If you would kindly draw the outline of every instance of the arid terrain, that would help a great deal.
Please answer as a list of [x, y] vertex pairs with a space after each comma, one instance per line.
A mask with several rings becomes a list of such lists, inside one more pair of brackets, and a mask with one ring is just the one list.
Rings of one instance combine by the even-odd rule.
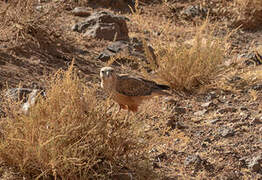
[[[0, 139], [0, 179], [110, 179], [114, 180], [149, 179], [173, 180], [178, 179], [219, 179], [223, 180], [262, 179], [262, 103], [262, 19], [262, 3], [258, 0], [135, 0], [71, 0], [67, 1], [49, 0], [9, 0], [0, 2], [0, 89], [2, 93], [0, 101]], [[127, 73], [170, 86], [172, 97], [158, 97], [150, 99], [141, 105], [137, 113], [130, 113], [124, 110], [116, 114], [118, 105], [110, 99], [100, 86], [99, 70], [104, 66], [112, 66], [120, 73]], [[26, 113], [21, 112], [21, 105], [31, 99], [26, 96], [18, 100], [5, 94], [13, 88], [26, 88], [31, 93], [35, 89], [42, 90], [37, 101]], [[17, 91], [13, 96], [18, 96]]]

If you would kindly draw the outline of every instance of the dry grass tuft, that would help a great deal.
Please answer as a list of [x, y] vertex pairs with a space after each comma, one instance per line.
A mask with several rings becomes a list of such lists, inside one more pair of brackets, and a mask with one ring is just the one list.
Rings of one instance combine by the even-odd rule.
[[248, 29], [252, 30], [253, 29], [260, 28], [262, 23], [262, 1], [260, 0], [235, 0], [234, 7], [235, 5], [234, 11], [236, 15], [235, 25], [237, 26], [241, 25], [244, 29]]
[[59, 70], [54, 76], [50, 78], [50, 88], [47, 89], [47, 96], [45, 99], [41, 98], [37, 104], [29, 110], [28, 115], [19, 114], [16, 110], [17, 103], [7, 102], [5, 110], [8, 117], [2, 118], [2, 135], [0, 145], [0, 159], [10, 167], [15, 167], [19, 173], [28, 178], [49, 178], [51, 177], [65, 179], [87, 179], [91, 178], [100, 179], [107, 179], [114, 175], [125, 173], [130, 173], [131, 176], [140, 178], [153, 176], [145, 164], [146, 160], [143, 153], [146, 147], [150, 144], [144, 137], [143, 129], [139, 124], [140, 119], [129, 116], [111, 114], [105, 113], [108, 111], [106, 103], [95, 98], [95, 89], [92, 87], [87, 88], [77, 76], [72, 66], [66, 71]]
[[55, 3], [52, 8], [42, 6], [38, 6], [36, 1], [32, 0], [14, 0], [7, 3], [9, 4], [2, 7], [2, 11], [0, 15], [0, 21], [2, 38], [3, 38], [7, 41], [11, 42], [14, 47], [17, 47], [25, 45], [32, 44], [32, 43], [36, 46], [40, 47], [44, 40], [47, 41], [51, 41], [55, 39], [57, 35], [53, 24], [61, 12], [62, 9], [61, 6], [63, 4]]
[[197, 89], [202, 85], [208, 84], [212, 77], [214, 77], [220, 68], [223, 62], [226, 48], [227, 44], [227, 40], [230, 35], [229, 33], [222, 37], [216, 37], [214, 33], [217, 33], [218, 27], [211, 24], [206, 20], [201, 26], [197, 27], [196, 32], [193, 36], [193, 39], [183, 42], [170, 43], [166, 45], [162, 45], [158, 47], [158, 56], [156, 64], [151, 57], [147, 57], [150, 62], [150, 68], [154, 70], [157, 74], [160, 79], [168, 83], [173, 88], [177, 90], [188, 91], [193, 91]]

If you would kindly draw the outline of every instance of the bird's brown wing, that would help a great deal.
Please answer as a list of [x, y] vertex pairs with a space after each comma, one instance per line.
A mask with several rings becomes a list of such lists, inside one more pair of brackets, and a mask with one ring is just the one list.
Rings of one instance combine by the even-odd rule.
[[151, 95], [152, 91], [157, 88], [158, 88], [156, 83], [152, 81], [150, 81], [140, 78], [133, 77], [128, 75], [120, 75], [117, 77], [116, 90], [116, 91], [127, 96], [144, 96]]

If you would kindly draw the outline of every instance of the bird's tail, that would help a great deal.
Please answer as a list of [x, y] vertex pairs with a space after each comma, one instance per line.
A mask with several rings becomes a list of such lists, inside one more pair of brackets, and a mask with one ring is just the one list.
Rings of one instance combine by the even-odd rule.
[[160, 96], [172, 96], [170, 93], [160, 90], [159, 91], [155, 91], [154, 94]]
[[157, 86], [158, 88], [153, 92], [158, 95], [169, 96], [173, 96], [169, 93], [162, 90], [170, 90], [170, 87], [166, 85], [157, 84]]
[[169, 90], [171, 88], [169, 86], [165, 85], [157, 84], [157, 88], [158, 87], [163, 90]]

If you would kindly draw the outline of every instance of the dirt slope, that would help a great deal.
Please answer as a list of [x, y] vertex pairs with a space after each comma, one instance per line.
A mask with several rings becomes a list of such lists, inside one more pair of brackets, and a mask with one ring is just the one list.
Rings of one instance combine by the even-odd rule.
[[[247, 66], [238, 58], [240, 54], [246, 53], [261, 43], [262, 33], [259, 29], [255, 31], [240, 29], [230, 38], [230, 42], [232, 51], [225, 57], [226, 61], [232, 63], [202, 92], [186, 94], [182, 97], [174, 94], [174, 100], [166, 102], [167, 106], [165, 111], [169, 111], [170, 115], [166, 117], [166, 127], [170, 128], [165, 135], [166, 141], [155, 143], [156, 150], [151, 152], [152, 165], [155, 171], [164, 174], [166, 179], [262, 179], [262, 113], [261, 109], [262, 79], [262, 70], [260, 66]], [[74, 58], [75, 64], [79, 70], [79, 76], [87, 82], [91, 82], [99, 85], [99, 69], [107, 63], [97, 60], [98, 55], [111, 41], [91, 39], [71, 30], [74, 23], [83, 19], [69, 13], [74, 6], [65, 8], [52, 26], [65, 39], [51, 43], [44, 39], [42, 44], [38, 47], [29, 44], [22, 47], [12, 46], [8, 38], [12, 32], [1, 32], [0, 39], [0, 90], [9, 87], [16, 87], [20, 84], [25, 87], [33, 87], [35, 82], [40, 87], [46, 87], [45, 76], [61, 68], [66, 68]], [[166, 36], [170, 37], [169, 42], [161, 36], [161, 23], [168, 22], [176, 29], [189, 29], [202, 22], [204, 16], [200, 15], [184, 17], [180, 17], [182, 11], [192, 5], [200, 4], [200, 1], [168, 1], [167, 5], [157, 2], [151, 4], [142, 2], [139, 8], [140, 14], [139, 18], [129, 12], [122, 12], [123, 15], [129, 18], [128, 25], [130, 37], [141, 36], [148, 40], [153, 45], [161, 40], [165, 43], [172, 43], [172, 38], [179, 38], [179, 33], [175, 30]], [[211, 21], [217, 21], [223, 26], [227, 24], [232, 24], [227, 27], [229, 31], [233, 31], [231, 13], [222, 1], [209, 3], [204, 7], [219, 8], [225, 8], [225, 12], [215, 11], [211, 12], [210, 17]], [[101, 7], [95, 7], [89, 11], [108, 10], [114, 13], [119, 12]], [[0, 13], [7, 4], [0, 1]], [[134, 75], [141, 72], [133, 70]], [[41, 3], [42, 7], [49, 3]], [[185, 40], [191, 40], [190, 35]]]

